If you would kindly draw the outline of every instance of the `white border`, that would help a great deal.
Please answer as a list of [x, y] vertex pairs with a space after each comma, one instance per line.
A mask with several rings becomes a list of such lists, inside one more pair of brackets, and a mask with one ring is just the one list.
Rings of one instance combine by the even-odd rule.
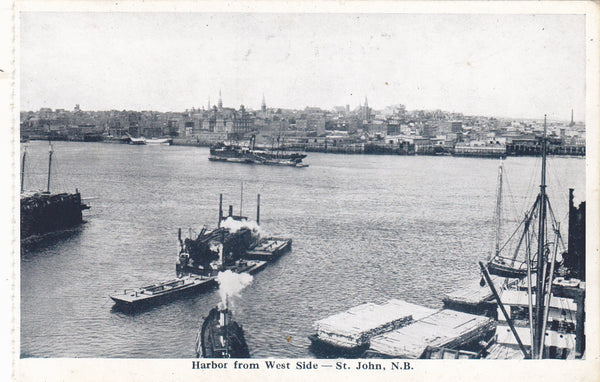
[[[234, 1], [227, 2], [190, 1], [26, 1], [2, 2], [0, 9], [0, 46], [3, 50], [0, 59], [0, 98], [3, 108], [0, 117], [1, 126], [10, 128], [0, 128], [0, 153], [5, 172], [2, 194], [13, 203], [0, 203], [2, 222], [1, 236], [12, 254], [2, 256], [0, 280], [3, 292], [2, 297], [8, 318], [0, 333], [2, 340], [11, 341], [13, 346], [2, 348], [0, 369], [11, 373], [6, 376], [17, 380], [48, 381], [83, 380], [90, 381], [121, 380], [167, 381], [192, 380], [222, 380], [232, 378], [239, 380], [295, 380], [340, 378], [362, 380], [366, 379], [457, 380], [519, 380], [542, 377], [547, 380], [578, 381], [597, 380], [600, 374], [599, 341], [598, 325], [600, 316], [598, 242], [600, 224], [598, 163], [600, 98], [599, 77], [599, 6], [597, 2], [534, 2], [468, 1], [464, 2], [344, 1]], [[16, 224], [18, 193], [19, 113], [18, 32], [19, 12], [68, 11], [84, 12], [220, 12], [327, 13], [442, 13], [521, 14], [525, 13], [550, 14], [586, 14], [587, 51], [586, 72], [587, 81], [586, 98], [587, 155], [586, 160], [587, 236], [588, 242], [586, 328], [587, 342], [586, 361], [411, 361], [414, 370], [407, 372], [337, 372], [331, 369], [314, 371], [232, 371], [228, 372], [192, 370], [191, 360], [53, 359], [19, 359], [19, 268], [20, 260]]]

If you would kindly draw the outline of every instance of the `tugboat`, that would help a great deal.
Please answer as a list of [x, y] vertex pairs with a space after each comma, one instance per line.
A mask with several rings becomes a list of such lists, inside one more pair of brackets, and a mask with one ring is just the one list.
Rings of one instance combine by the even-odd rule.
[[242, 326], [232, 319], [232, 313], [227, 307], [223, 308], [217, 306], [210, 311], [207, 317], [204, 321], [196, 339], [196, 356], [206, 358], [249, 358], [250, 356], [248, 347], [244, 337], [244, 332]]
[[309, 166], [301, 161], [308, 155], [301, 153], [283, 153], [279, 151], [268, 150], [264, 149], [262, 150], [255, 147], [255, 138], [254, 134], [251, 138], [249, 146], [245, 146], [222, 143], [218, 143], [210, 148], [210, 152], [209, 161], [220, 161], [237, 163], [256, 164], [281, 166], [304, 167]]

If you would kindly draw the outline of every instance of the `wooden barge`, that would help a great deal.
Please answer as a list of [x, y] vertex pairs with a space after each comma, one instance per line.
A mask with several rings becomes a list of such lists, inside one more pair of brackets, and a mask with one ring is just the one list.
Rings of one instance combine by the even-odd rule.
[[371, 338], [377, 335], [406, 325], [425, 316], [432, 314], [434, 310], [399, 300], [391, 300], [384, 304], [367, 303], [360, 305], [318, 321], [314, 323], [315, 334], [309, 336], [314, 351], [318, 353], [333, 353], [353, 355], [359, 355], [368, 349]]
[[185, 294], [198, 292], [214, 288], [218, 286], [216, 277], [208, 277], [202, 276], [191, 275], [133, 289], [124, 289], [123, 292], [115, 292], [109, 296], [115, 302], [118, 307], [127, 309], [129, 310], [144, 307], [161, 302], [165, 302], [180, 297]]
[[485, 341], [493, 336], [496, 326], [495, 321], [490, 318], [447, 309], [443, 309], [401, 328], [373, 337], [369, 349], [365, 354], [366, 357], [381, 358], [393, 358], [410, 359], [427, 358], [428, 347], [460, 350], [465, 350], [476, 348], [480, 341]]

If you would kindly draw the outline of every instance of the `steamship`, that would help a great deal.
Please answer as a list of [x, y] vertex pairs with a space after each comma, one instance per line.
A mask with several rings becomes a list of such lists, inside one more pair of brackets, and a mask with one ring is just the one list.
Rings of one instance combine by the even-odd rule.
[[306, 154], [300, 153], [284, 153], [280, 151], [261, 149], [257, 149], [255, 145], [255, 136], [252, 136], [249, 146], [227, 144], [222, 142], [211, 146], [209, 160], [212, 161], [220, 161], [238, 163], [282, 166], [303, 167], [308, 167], [302, 161], [306, 156]]

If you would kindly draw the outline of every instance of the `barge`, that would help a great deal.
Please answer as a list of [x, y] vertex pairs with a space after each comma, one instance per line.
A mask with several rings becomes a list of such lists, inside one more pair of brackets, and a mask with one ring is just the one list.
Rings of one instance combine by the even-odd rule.
[[312, 349], [316, 354], [324, 353], [352, 356], [358, 356], [369, 348], [371, 339], [375, 336], [404, 326], [433, 313], [433, 309], [428, 308], [402, 301], [393, 299], [383, 304], [366, 303], [349, 309], [318, 321], [314, 323], [315, 334], [308, 336], [312, 343]]
[[[470, 351], [477, 348], [480, 342], [489, 340], [494, 334], [496, 327], [495, 321], [489, 317], [479, 316], [447, 309], [443, 309], [414, 322], [404, 327], [373, 337], [370, 342], [370, 347], [364, 355], [368, 358], [390, 358], [415, 359], [431, 357], [431, 348], [440, 348], [461, 351]], [[456, 356], [451, 358], [462, 358], [455, 352]]]
[[123, 308], [129, 310], [144, 307], [161, 302], [169, 301], [187, 294], [195, 293], [217, 287], [218, 285], [216, 277], [209, 277], [194, 275], [187, 276], [132, 289], [124, 289], [123, 292], [115, 292], [109, 296], [119, 308]]

